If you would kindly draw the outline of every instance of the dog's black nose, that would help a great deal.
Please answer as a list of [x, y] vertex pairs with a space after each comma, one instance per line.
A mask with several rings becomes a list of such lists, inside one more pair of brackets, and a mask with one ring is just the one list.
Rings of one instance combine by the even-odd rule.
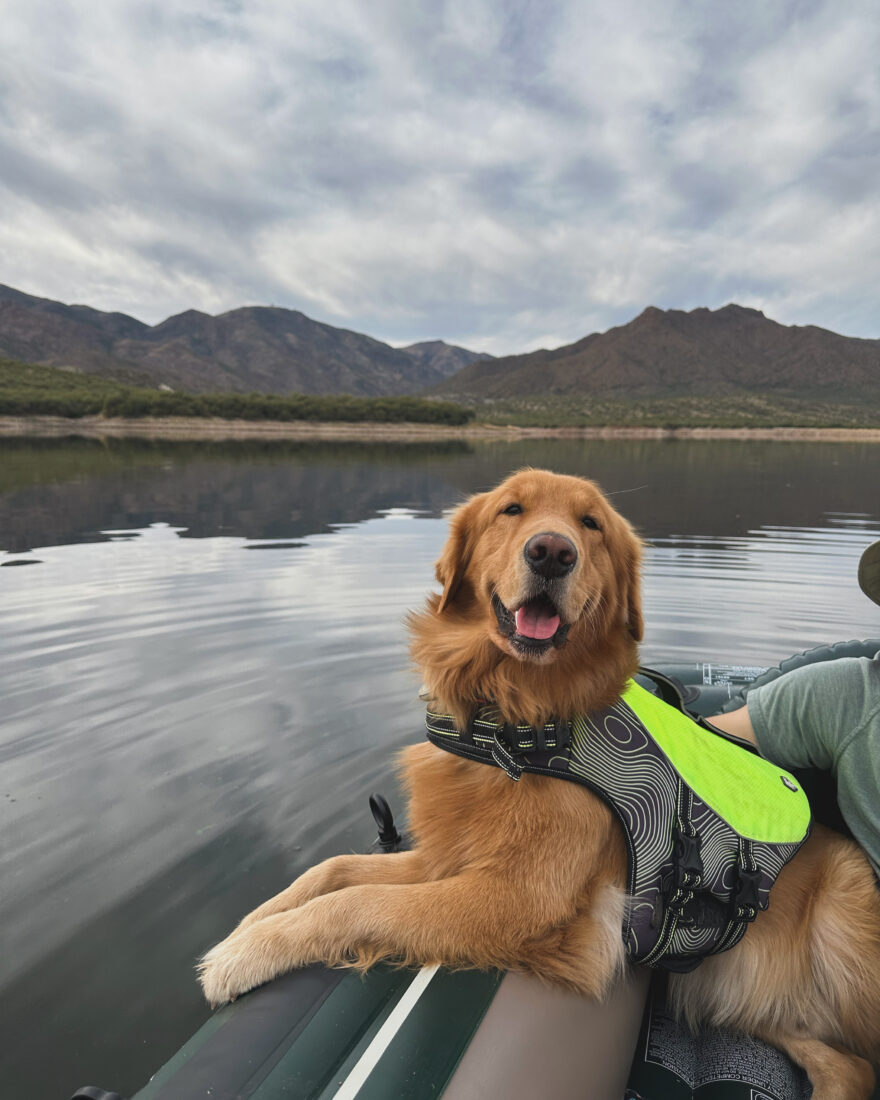
[[555, 532], [545, 532], [534, 536], [527, 541], [524, 547], [524, 556], [529, 567], [534, 572], [548, 579], [558, 578], [570, 572], [576, 563], [578, 556], [576, 546], [567, 538]]

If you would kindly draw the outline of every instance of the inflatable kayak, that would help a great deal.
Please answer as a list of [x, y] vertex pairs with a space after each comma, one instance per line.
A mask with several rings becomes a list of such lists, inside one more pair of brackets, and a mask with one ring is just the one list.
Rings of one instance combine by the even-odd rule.
[[[671, 1100], [806, 1100], [811, 1091], [805, 1075], [780, 1053], [764, 1045], [710, 1029], [695, 1036], [683, 1030], [665, 1013], [663, 975], [636, 967], [602, 1005], [519, 974], [424, 968], [415, 972], [381, 965], [362, 975], [315, 966], [283, 976], [217, 1011], [131, 1100], [279, 1100], [286, 1097], [301, 1100], [399, 1100], [443, 1096], [445, 1100], [509, 1098]], [[642, 686], [681, 704], [694, 718], [704, 718], [743, 705], [747, 691], [807, 662], [876, 654], [880, 639], [821, 647], [790, 658], [774, 669], [704, 662], [663, 666], [639, 675]], [[845, 830], [827, 781], [798, 771], [818, 819]], [[384, 799], [374, 795], [370, 804], [379, 827], [378, 850], [394, 851], [403, 844]], [[86, 1086], [71, 1100], [123, 1100], [117, 1093]]]

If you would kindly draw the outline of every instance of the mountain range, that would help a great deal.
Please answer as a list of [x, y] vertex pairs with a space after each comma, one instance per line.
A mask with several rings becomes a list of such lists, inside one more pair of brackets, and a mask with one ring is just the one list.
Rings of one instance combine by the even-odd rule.
[[0, 285], [0, 356], [34, 363], [71, 368], [138, 385], [196, 392], [243, 392], [329, 394], [347, 393], [359, 396], [405, 395], [422, 391], [482, 356], [477, 353], [434, 340], [399, 349], [368, 336], [314, 321], [300, 312], [276, 307], [244, 307], [214, 316], [191, 309], [151, 326], [125, 314], [100, 311], [85, 305], [68, 305]]
[[152, 327], [126, 314], [100, 311], [85, 305], [67, 305], [0, 285], [0, 356], [102, 375], [134, 384], [200, 393], [217, 391], [385, 396], [422, 393], [473, 404], [538, 397], [618, 400], [763, 394], [880, 405], [880, 340], [847, 337], [815, 326], [785, 326], [765, 317], [761, 311], [732, 304], [719, 309], [663, 310], [650, 306], [632, 321], [559, 348], [497, 358], [435, 340], [397, 348], [365, 335], [320, 323], [299, 312], [275, 307], [243, 307], [215, 316], [189, 309]]
[[731, 304], [717, 310], [698, 308], [688, 312], [649, 307], [632, 321], [559, 348], [471, 363], [432, 390], [448, 398], [470, 401], [544, 395], [638, 399], [661, 397], [734, 395], [738, 393], [772, 393], [818, 398], [880, 399], [880, 340], [851, 338], [814, 326], [785, 326], [767, 318], [761, 311]]

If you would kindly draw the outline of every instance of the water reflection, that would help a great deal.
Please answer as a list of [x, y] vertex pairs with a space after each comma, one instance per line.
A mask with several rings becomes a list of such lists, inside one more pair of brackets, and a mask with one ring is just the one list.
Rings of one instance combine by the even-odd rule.
[[855, 587], [855, 563], [862, 546], [880, 534], [876, 449], [868, 446], [565, 440], [477, 445], [195, 445], [70, 442], [0, 444], [0, 564], [39, 563], [37, 568], [0, 571], [0, 661], [2, 808], [3, 1031], [17, 1039], [0, 1050], [0, 1078], [25, 1095], [62, 1097], [87, 1079], [131, 1094], [205, 1015], [192, 978], [192, 962], [244, 912], [316, 859], [336, 851], [361, 848], [372, 831], [364, 797], [372, 788], [394, 793], [393, 750], [419, 736], [421, 714], [406, 657], [403, 615], [423, 600], [445, 532], [444, 509], [526, 463], [597, 477], [647, 539], [645, 661], [714, 660], [766, 665], [817, 642], [880, 633], [877, 611]]
[[437, 513], [459, 494], [443, 475], [447, 462], [471, 453], [467, 445], [455, 441], [425, 444], [250, 443], [206, 444], [74, 439], [32, 443], [0, 441], [0, 548], [19, 553], [36, 546], [103, 541], [108, 531], [143, 528], [160, 521], [185, 530], [187, 537], [237, 535], [254, 539], [292, 539], [328, 530], [341, 523], [355, 523], [393, 507], [405, 506]]
[[721, 541], [708, 538], [673, 539], [655, 538], [645, 559], [646, 632], [645, 648], [656, 662], [688, 660], [697, 652], [713, 660], [730, 659], [733, 655], [749, 664], [775, 664], [784, 653], [796, 652], [830, 640], [880, 635], [880, 618], [855, 585], [856, 564], [863, 548], [878, 535], [878, 523], [863, 516], [837, 516], [824, 529], [771, 527], [752, 531], [745, 537]]
[[489, 488], [518, 466], [533, 465], [596, 478], [645, 537], [739, 536], [772, 526], [824, 528], [829, 516], [877, 515], [877, 444], [657, 440], [539, 440], [381, 444], [317, 442], [301, 443], [190, 443], [72, 440], [0, 440], [0, 550], [22, 553], [34, 547], [104, 540], [110, 531], [140, 529], [160, 521], [185, 530], [187, 537], [238, 535], [252, 539], [297, 539], [403, 506], [435, 516], [470, 493]]

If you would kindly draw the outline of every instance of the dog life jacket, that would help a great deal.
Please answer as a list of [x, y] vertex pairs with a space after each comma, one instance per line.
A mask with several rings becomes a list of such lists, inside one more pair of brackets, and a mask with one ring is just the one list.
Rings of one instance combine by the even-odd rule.
[[810, 828], [809, 802], [792, 776], [749, 750], [702, 726], [630, 679], [620, 700], [604, 710], [539, 727], [501, 724], [491, 705], [481, 706], [465, 731], [457, 728], [451, 716], [427, 711], [427, 737], [438, 747], [464, 757], [501, 768], [515, 781], [525, 771], [584, 784], [607, 803], [622, 824], [628, 852], [628, 896], [622, 933], [629, 961], [679, 972], [693, 970], [706, 956], [727, 950], [737, 944], [759, 909], [767, 909], [770, 889], [780, 871], [807, 838]]

